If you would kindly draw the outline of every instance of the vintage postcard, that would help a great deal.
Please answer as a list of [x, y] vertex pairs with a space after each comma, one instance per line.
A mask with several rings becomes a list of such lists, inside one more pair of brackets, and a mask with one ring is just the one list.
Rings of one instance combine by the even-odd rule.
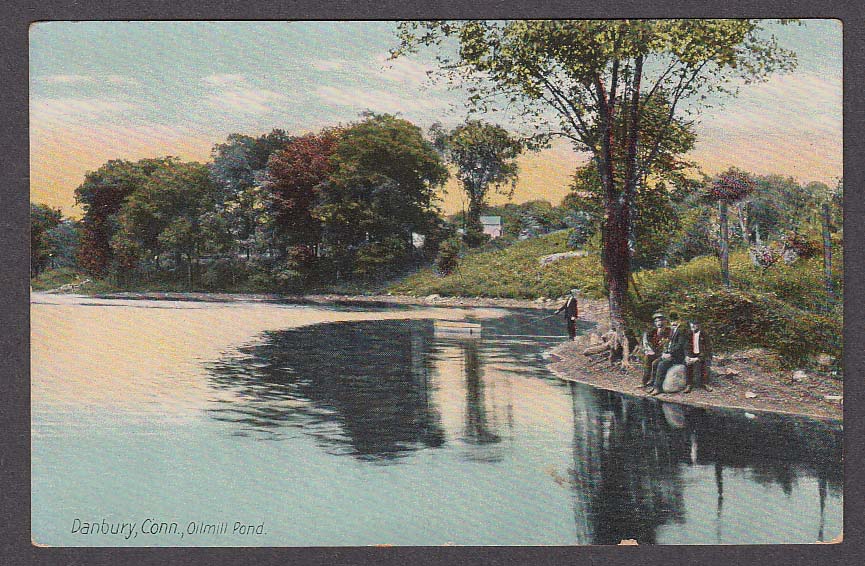
[[842, 23], [835, 19], [308, 21], [46, 21], [30, 27], [31, 538], [34, 545], [49, 547], [475, 545], [646, 545], [827, 543], [843, 541], [843, 314]]

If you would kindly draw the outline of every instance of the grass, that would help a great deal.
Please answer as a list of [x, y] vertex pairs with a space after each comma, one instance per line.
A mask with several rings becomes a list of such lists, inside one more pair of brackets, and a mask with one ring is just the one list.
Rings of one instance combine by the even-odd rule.
[[[638, 335], [646, 327], [654, 310], [675, 311], [684, 317], [699, 318], [714, 338], [718, 351], [765, 348], [779, 354], [784, 364], [801, 364], [818, 353], [828, 353], [840, 360], [843, 313], [840, 300], [831, 305], [827, 300], [821, 258], [800, 260], [790, 265], [780, 263], [768, 268], [754, 267], [746, 252], [735, 252], [730, 256], [730, 289], [722, 286], [718, 258], [703, 256], [676, 267], [642, 271], [635, 274], [636, 289], [630, 293], [633, 310], [628, 326]], [[391, 285], [387, 291], [414, 295], [471, 296], [534, 299], [540, 297], [559, 297], [574, 286], [591, 298], [604, 298], [602, 267], [598, 255], [565, 259], [546, 266], [540, 266], [539, 257], [566, 250], [567, 233], [556, 233], [516, 243], [504, 249], [484, 249], [467, 252], [460, 260], [458, 269], [451, 275], [441, 276], [429, 267]], [[835, 273], [835, 288], [841, 290], [841, 272]], [[841, 252], [836, 252], [835, 265], [842, 265]]]
[[546, 266], [540, 266], [539, 258], [549, 254], [570, 251], [567, 245], [568, 232], [558, 232], [535, 238], [518, 242], [506, 248], [498, 250], [483, 249], [470, 251], [461, 258], [458, 268], [450, 275], [440, 276], [431, 268], [426, 268], [388, 287], [389, 292], [421, 296], [435, 293], [444, 296], [470, 296], [531, 299], [541, 297], [561, 297], [571, 288], [578, 287], [588, 296], [601, 297], [603, 292], [603, 279], [599, 258], [595, 255], [560, 260]]

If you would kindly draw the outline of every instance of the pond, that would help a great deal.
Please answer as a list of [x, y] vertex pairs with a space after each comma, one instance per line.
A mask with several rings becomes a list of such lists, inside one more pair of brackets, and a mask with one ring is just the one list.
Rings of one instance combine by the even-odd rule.
[[[391, 312], [354, 306], [316, 310], [322, 322], [300, 326], [283, 322], [311, 312], [311, 306], [272, 305], [196, 312], [190, 304], [150, 319], [133, 308], [46, 304], [33, 304], [32, 513], [34, 541], [51, 545], [110, 546], [200, 545], [217, 546], [615, 544], [626, 538], [645, 544], [808, 543], [837, 537], [842, 525], [841, 424], [738, 411], [700, 409], [602, 391], [557, 380], [545, 368], [544, 351], [562, 339], [560, 320], [543, 320], [536, 311], [459, 311], [459, 318], [482, 324], [481, 337], [437, 332], [434, 319], [452, 318], [458, 309], [402, 309]], [[252, 318], [243, 339], [225, 332]], [[86, 331], [82, 316], [104, 330]], [[120, 328], [145, 340], [125, 339]], [[197, 350], [182, 355], [171, 348]]]

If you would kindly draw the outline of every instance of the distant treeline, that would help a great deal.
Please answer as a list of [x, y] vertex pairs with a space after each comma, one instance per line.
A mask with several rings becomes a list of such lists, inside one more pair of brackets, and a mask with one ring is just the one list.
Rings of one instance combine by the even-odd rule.
[[[467, 184], [460, 172], [471, 169], [455, 161], [434, 137], [430, 141], [416, 125], [394, 116], [368, 113], [355, 123], [296, 137], [278, 129], [257, 137], [234, 133], [213, 148], [210, 162], [205, 164], [168, 157], [133, 161], [113, 160], [87, 175], [74, 194], [84, 216], [78, 221], [63, 218], [59, 210], [31, 203], [31, 277], [48, 268], [72, 267], [120, 286], [178, 286], [207, 289], [296, 291], [340, 281], [365, 283], [383, 279], [432, 261], [438, 253], [460, 254], [468, 239], [456, 233], [477, 221], [478, 211], [503, 217], [503, 236], [495, 246], [567, 228], [570, 247], [600, 250], [603, 215], [601, 188], [595, 167], [578, 167], [568, 194], [560, 206], [542, 200], [488, 207], [483, 192], [469, 211], [445, 220], [435, 198], [449, 177], [448, 163], [456, 164], [459, 185]], [[753, 187], [747, 194], [724, 202], [730, 209], [729, 247], [750, 250], [754, 262], [768, 265], [790, 248], [806, 256], [820, 251], [821, 232], [840, 230], [841, 182], [831, 188], [817, 182], [805, 186], [782, 176], [748, 176]], [[709, 178], [693, 179], [670, 167], [638, 192], [630, 238], [634, 269], [676, 265], [702, 255], [718, 254], [722, 220], [717, 198], [709, 198]], [[499, 145], [507, 133], [494, 132]], [[471, 245], [483, 244], [474, 233]], [[468, 124], [482, 131], [489, 125]]]

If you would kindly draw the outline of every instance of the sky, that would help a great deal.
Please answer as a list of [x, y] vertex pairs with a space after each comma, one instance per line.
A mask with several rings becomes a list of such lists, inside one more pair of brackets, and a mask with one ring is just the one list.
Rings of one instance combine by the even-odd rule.
[[[430, 58], [420, 55], [388, 62], [388, 51], [396, 46], [395, 22], [43, 22], [30, 27], [30, 167], [31, 201], [58, 207], [73, 217], [82, 213], [74, 204], [74, 191], [86, 175], [110, 159], [137, 159], [167, 155], [207, 162], [212, 147], [234, 132], [257, 135], [279, 127], [294, 135], [355, 121], [364, 110], [394, 113], [426, 129], [433, 123], [455, 124], [466, 118], [465, 92], [429, 80], [427, 72], [435, 68]], [[803, 182], [820, 181], [832, 184], [842, 173], [842, 70], [841, 23], [836, 20], [809, 20], [798, 26], [767, 25], [781, 46], [796, 51], [799, 65], [793, 73], [773, 76], [768, 82], [742, 86], [739, 95], [705, 112], [696, 128], [698, 143], [688, 158], [710, 175], [733, 165], [758, 174], [783, 174]], [[586, 158], [562, 143], [546, 150], [522, 156], [514, 203], [541, 198], [557, 204], [566, 193], [573, 172]], [[445, 210], [453, 213], [462, 207], [459, 191], [452, 182], [442, 200]]]

